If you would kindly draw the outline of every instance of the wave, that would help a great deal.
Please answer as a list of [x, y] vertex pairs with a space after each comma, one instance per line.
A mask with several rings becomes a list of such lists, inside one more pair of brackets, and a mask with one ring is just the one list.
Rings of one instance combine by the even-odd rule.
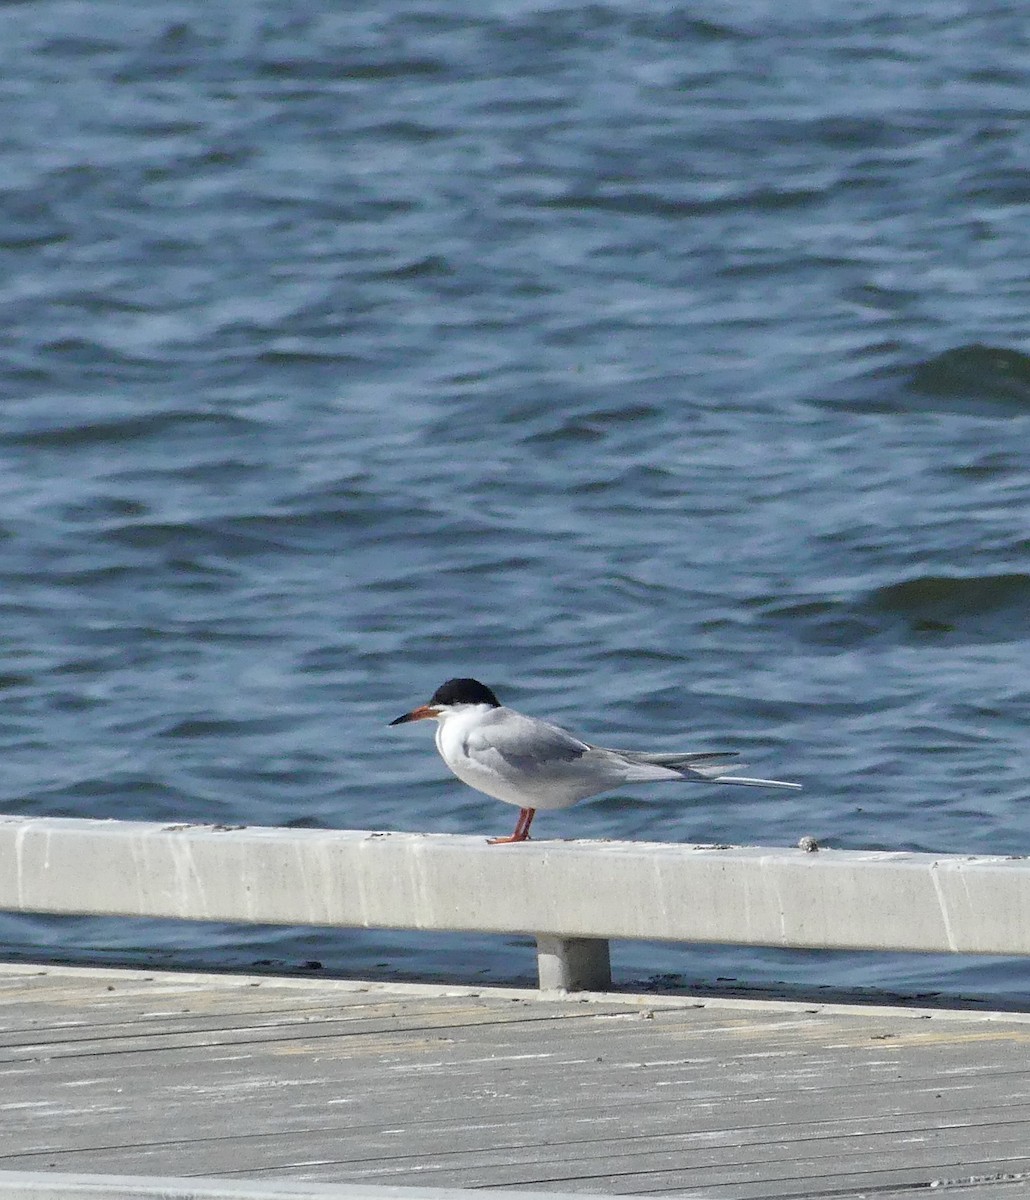
[[836, 649], [854, 648], [870, 641], [895, 638], [919, 642], [938, 637], [961, 641], [1007, 641], [1025, 638], [1026, 613], [1030, 607], [1030, 575], [1021, 573], [969, 576], [919, 575], [878, 587], [844, 600], [815, 597], [794, 604], [767, 609], [765, 616], [791, 624], [804, 642]]
[[74, 417], [65, 412], [59, 419], [56, 413], [45, 416], [39, 424], [0, 433], [0, 442], [11, 446], [40, 449], [86, 448], [106, 445], [124, 451], [125, 443], [164, 439], [182, 433], [237, 435], [252, 427], [252, 422], [236, 415], [201, 409], [195, 410], [177, 409], [145, 413], [129, 413], [119, 416]]
[[974, 409], [985, 406], [1019, 412], [1030, 410], [1030, 356], [1015, 350], [978, 344], [971, 344], [946, 351], [912, 367], [905, 389], [914, 396], [946, 402], [945, 407], [951, 408], [957, 402]]
[[879, 588], [867, 598], [866, 606], [872, 612], [903, 620], [916, 633], [956, 633], [999, 640], [1025, 636], [1025, 617], [1030, 605], [1030, 574], [1016, 573], [967, 577], [924, 575]]

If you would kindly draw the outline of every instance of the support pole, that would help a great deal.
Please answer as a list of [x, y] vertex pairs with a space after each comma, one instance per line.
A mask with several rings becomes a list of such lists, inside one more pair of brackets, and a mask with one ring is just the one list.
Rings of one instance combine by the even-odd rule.
[[562, 938], [537, 934], [537, 946], [539, 986], [542, 991], [607, 991], [611, 984], [609, 944], [608, 939], [586, 938]]

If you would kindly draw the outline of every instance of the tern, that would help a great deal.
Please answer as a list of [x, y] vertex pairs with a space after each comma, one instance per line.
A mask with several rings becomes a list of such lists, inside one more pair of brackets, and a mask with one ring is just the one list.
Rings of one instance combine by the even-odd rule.
[[431, 718], [437, 720], [436, 746], [444, 762], [460, 780], [475, 789], [520, 809], [515, 829], [511, 836], [489, 839], [489, 845], [528, 841], [530, 827], [537, 809], [561, 809], [629, 783], [685, 781], [798, 789], [798, 784], [729, 774], [723, 760], [737, 756], [732, 752], [652, 753], [612, 749], [590, 744], [558, 726], [503, 706], [489, 687], [472, 678], [454, 678], [439, 686], [429, 701], [390, 722], [391, 726]]

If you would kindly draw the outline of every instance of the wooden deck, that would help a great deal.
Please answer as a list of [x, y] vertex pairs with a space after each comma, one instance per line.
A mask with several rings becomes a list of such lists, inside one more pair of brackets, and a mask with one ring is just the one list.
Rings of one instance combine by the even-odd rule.
[[530, 992], [469, 992], [268, 978], [11, 966], [0, 968], [0, 1170], [336, 1182], [614, 1194], [677, 1193], [719, 1198], [901, 1196], [932, 1185], [942, 1195], [1005, 1197], [1030, 1193], [1030, 1016], [918, 1011], [612, 996], [545, 998]]

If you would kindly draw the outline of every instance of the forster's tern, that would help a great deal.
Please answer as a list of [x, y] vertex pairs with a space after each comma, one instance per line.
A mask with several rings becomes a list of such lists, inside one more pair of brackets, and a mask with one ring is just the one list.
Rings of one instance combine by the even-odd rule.
[[722, 760], [736, 756], [733, 752], [647, 753], [604, 748], [587, 743], [562, 728], [502, 706], [491, 689], [473, 678], [456, 678], [439, 687], [427, 703], [391, 721], [391, 726], [433, 717], [438, 723], [435, 743], [444, 762], [461, 781], [484, 793], [521, 809], [513, 835], [489, 840], [491, 844], [526, 841], [536, 809], [560, 809], [628, 783], [678, 780], [797, 789], [799, 784], [731, 775]]

